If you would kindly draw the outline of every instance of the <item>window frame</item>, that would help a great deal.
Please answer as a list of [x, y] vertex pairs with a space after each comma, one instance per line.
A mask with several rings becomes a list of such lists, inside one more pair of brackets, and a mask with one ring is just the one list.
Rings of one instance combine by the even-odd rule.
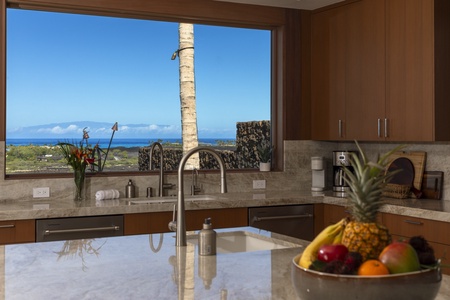
[[[284, 65], [284, 41], [286, 17], [286, 9], [259, 6], [255, 10], [255, 6], [205, 0], [173, 0], [168, 3], [160, 0], [133, 0], [127, 1], [111, 0], [0, 0], [0, 105], [4, 113], [0, 113], [0, 142], [5, 142], [6, 137], [6, 8], [16, 8], [45, 11], [140, 19], [177, 22], [188, 22], [208, 25], [227, 26], [271, 30], [271, 109], [272, 139], [275, 146], [273, 165], [273, 170], [282, 171], [283, 134], [285, 127], [282, 114], [284, 109], [283, 97], [284, 85], [283, 79]], [[15, 174], [5, 175], [5, 179], [50, 178], [68, 177], [72, 174]], [[95, 176], [118, 176], [141, 175], [142, 171], [134, 172], [116, 172], [96, 173]], [[232, 170], [232, 172], [255, 172], [252, 170]], [[6, 161], [3, 155], [3, 173], [5, 174]]]

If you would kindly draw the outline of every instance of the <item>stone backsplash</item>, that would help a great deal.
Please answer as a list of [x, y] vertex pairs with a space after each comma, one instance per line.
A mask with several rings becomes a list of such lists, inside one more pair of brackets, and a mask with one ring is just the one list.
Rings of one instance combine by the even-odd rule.
[[[267, 190], [275, 191], [288, 190], [298, 190], [309, 191], [311, 187], [311, 156], [324, 156], [327, 166], [327, 188], [332, 189], [332, 151], [337, 150], [355, 150], [355, 143], [346, 143], [307, 141], [284, 141], [284, 172], [227, 172], [228, 192], [247, 192], [252, 190], [252, 182], [256, 179], [265, 179]], [[50, 187], [51, 200], [57, 201], [63, 198], [70, 198], [74, 181], [70, 178], [26, 179], [5, 179], [4, 166], [5, 142], [0, 142], [0, 193], [0, 200], [13, 200], [32, 199], [32, 187]], [[444, 171], [444, 180], [443, 199], [450, 201], [450, 155], [450, 143], [418, 143], [406, 145], [405, 151], [427, 151], [426, 171]], [[106, 189], [118, 189], [123, 197], [126, 184], [129, 178], [133, 180], [137, 187], [137, 195], [145, 197], [146, 187], [150, 186], [154, 188], [158, 187], [158, 177], [155, 172], [151, 175], [147, 174], [127, 177], [122, 176], [114, 177], [88, 178], [88, 193], [92, 196], [97, 190]], [[219, 173], [201, 173], [197, 181], [202, 186], [202, 193], [219, 193]], [[370, 158], [375, 158], [381, 153], [385, 153], [397, 145], [392, 143], [360, 143]], [[173, 173], [165, 177], [167, 182], [176, 184], [177, 176]], [[176, 194], [176, 188], [169, 193]], [[185, 188], [189, 188], [189, 184], [185, 184]], [[191, 180], [186, 175], [185, 180]]]

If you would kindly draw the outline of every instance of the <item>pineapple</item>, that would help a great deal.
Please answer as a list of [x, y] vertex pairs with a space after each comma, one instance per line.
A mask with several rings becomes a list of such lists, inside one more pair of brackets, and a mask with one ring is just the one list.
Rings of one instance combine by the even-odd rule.
[[395, 173], [391, 172], [387, 174], [387, 158], [394, 152], [399, 150], [403, 146], [399, 146], [382, 156], [376, 163], [369, 161], [357, 142], [356, 142], [361, 158], [355, 153], [351, 153], [351, 163], [354, 169], [354, 172], [348, 169], [344, 169], [347, 176], [345, 179], [350, 188], [348, 195], [348, 200], [353, 219], [346, 225], [342, 239], [342, 244], [346, 246], [349, 251], [359, 252], [365, 260], [372, 258], [377, 258], [381, 252], [391, 241], [391, 237], [387, 228], [380, 224], [376, 220], [379, 209], [382, 204], [381, 195], [384, 187]]

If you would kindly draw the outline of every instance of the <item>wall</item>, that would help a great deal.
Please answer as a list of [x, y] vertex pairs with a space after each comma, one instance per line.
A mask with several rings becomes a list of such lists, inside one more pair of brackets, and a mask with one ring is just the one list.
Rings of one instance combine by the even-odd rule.
[[[353, 143], [318, 142], [314, 141], [284, 141], [284, 172], [261, 172], [227, 173], [228, 192], [248, 192], [252, 190], [252, 180], [257, 179], [267, 179], [267, 190], [292, 190], [309, 191], [311, 186], [311, 179], [310, 160], [311, 156], [324, 156], [327, 164], [327, 181], [329, 190], [332, 185], [332, 163], [331, 159], [333, 150], [356, 150]], [[57, 179], [4, 180], [4, 160], [0, 159], [0, 200], [32, 200], [32, 188], [48, 186], [51, 192], [51, 200], [56, 202], [65, 199], [71, 199], [73, 190], [73, 178]], [[435, 143], [431, 144], [411, 144], [407, 146], [406, 151], [427, 151], [426, 170], [444, 171], [444, 190], [443, 199], [450, 201], [450, 156], [450, 143]], [[88, 178], [88, 193], [92, 196], [97, 190], [117, 188], [123, 197], [128, 177]], [[202, 188], [204, 193], [219, 193], [219, 173], [207, 174], [201, 173], [198, 181]], [[374, 143], [360, 143], [368, 156], [373, 159], [395, 147], [398, 144]], [[135, 181], [140, 195], [145, 197], [146, 187], [151, 186], [155, 189], [158, 185], [158, 175], [146, 175], [130, 177]], [[170, 175], [166, 177], [168, 183], [176, 183], [176, 175]], [[0, 142], [0, 157], [4, 157], [5, 142]], [[185, 179], [188, 183], [191, 175], [186, 173]], [[176, 195], [176, 188], [170, 192]], [[189, 184], [184, 185], [189, 188]]]

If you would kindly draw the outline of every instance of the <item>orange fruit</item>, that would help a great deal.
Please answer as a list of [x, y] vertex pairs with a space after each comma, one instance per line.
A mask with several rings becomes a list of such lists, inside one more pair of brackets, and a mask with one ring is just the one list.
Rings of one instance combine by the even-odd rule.
[[372, 276], [381, 275], [388, 275], [389, 271], [387, 267], [380, 261], [375, 259], [370, 259], [361, 264], [361, 265], [358, 269], [358, 275]]

